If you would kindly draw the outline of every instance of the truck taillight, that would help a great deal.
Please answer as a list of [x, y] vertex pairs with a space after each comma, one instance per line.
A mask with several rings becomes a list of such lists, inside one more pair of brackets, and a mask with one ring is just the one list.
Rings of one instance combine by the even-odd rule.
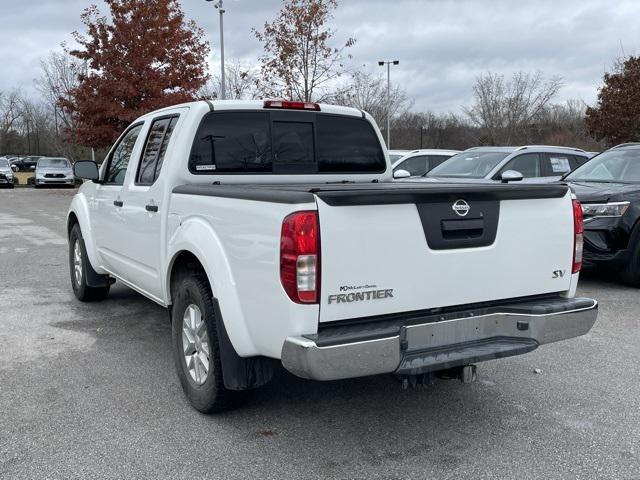
[[265, 100], [263, 106], [265, 108], [280, 109], [301, 110], [305, 110], [320, 111], [321, 109], [319, 103], [307, 102], [296, 101], [278, 100]]
[[584, 226], [583, 223], [583, 214], [581, 205], [579, 201], [574, 199], [573, 202], [574, 237], [573, 261], [572, 268], [572, 273], [574, 274], [579, 272], [582, 266]]
[[305, 304], [318, 303], [319, 299], [320, 271], [320, 243], [318, 215], [316, 211], [299, 211], [291, 214], [285, 218], [282, 225], [280, 247], [280, 274], [281, 282], [286, 292], [292, 301]]

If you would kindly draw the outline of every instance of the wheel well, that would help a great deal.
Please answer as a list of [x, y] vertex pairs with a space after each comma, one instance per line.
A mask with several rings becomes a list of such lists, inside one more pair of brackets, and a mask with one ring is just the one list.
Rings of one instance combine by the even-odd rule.
[[77, 216], [73, 212], [69, 214], [67, 225], [67, 236], [69, 236], [74, 226], [79, 223]]
[[174, 289], [178, 282], [182, 277], [206, 272], [204, 268], [196, 256], [192, 253], [188, 251], [181, 251], [176, 256], [172, 264], [169, 280], [170, 293], [171, 297], [170, 302], [171, 304], [174, 297]]

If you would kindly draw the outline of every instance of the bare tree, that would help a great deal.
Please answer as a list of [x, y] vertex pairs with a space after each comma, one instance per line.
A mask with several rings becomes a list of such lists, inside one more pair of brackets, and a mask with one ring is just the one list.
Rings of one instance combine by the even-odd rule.
[[397, 116], [392, 122], [391, 128], [396, 148], [404, 149], [427, 148], [462, 149], [476, 145], [473, 134], [474, 128], [453, 113], [411, 112], [407, 111]]
[[353, 107], [363, 110], [371, 114], [379, 125], [385, 125], [388, 106], [390, 106], [390, 116], [393, 117], [404, 113], [412, 106], [405, 91], [398, 86], [393, 86], [390, 92], [390, 101], [387, 103], [386, 79], [380, 75], [376, 76], [366, 72], [360, 71], [356, 71], [350, 74], [349, 80], [339, 88], [331, 100], [336, 103]]
[[69, 54], [66, 50], [60, 51], [53, 51], [45, 58], [40, 60], [41, 72], [41, 76], [34, 82], [37, 88], [52, 111], [56, 128], [59, 122], [66, 129], [72, 129], [72, 124], [73, 120], [67, 111], [58, 107], [60, 101], [69, 101], [71, 98], [71, 93], [79, 84], [79, 77], [86, 69], [84, 63]]
[[323, 101], [330, 92], [331, 83], [341, 75], [344, 69], [342, 61], [344, 51], [356, 42], [350, 37], [340, 48], [328, 45], [336, 32], [325, 26], [337, 4], [337, 0], [286, 0], [275, 21], [265, 23], [263, 32], [252, 29], [256, 37], [263, 45], [265, 53], [261, 60], [261, 77], [258, 85], [263, 96], [278, 96], [301, 101]]
[[473, 88], [474, 104], [464, 110], [471, 122], [479, 128], [483, 135], [482, 139], [483, 143], [508, 145], [521, 139], [526, 136], [526, 131], [557, 94], [562, 85], [561, 79], [555, 76], [546, 81], [541, 72], [537, 72], [533, 74], [522, 72], [515, 72], [510, 80], [505, 81], [504, 75], [488, 72], [477, 77]]
[[16, 129], [22, 114], [21, 104], [22, 100], [21, 92], [17, 89], [7, 92], [0, 92], [0, 152], [4, 152], [8, 151], [9, 135], [12, 130]]
[[[226, 63], [225, 68], [226, 98], [230, 99], [254, 99], [258, 97], [257, 87], [256, 87], [258, 76], [255, 70], [252, 66], [243, 65], [238, 59]], [[214, 75], [201, 90], [199, 94], [200, 98], [215, 99], [219, 98], [221, 90], [221, 79], [220, 75]]]

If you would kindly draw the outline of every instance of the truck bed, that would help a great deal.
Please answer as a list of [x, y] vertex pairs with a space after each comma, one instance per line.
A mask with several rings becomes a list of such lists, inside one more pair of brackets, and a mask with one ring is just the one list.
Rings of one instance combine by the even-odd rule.
[[175, 187], [173, 193], [249, 200], [275, 203], [298, 204], [314, 202], [316, 196], [333, 206], [416, 203], [435, 197], [461, 197], [469, 195], [479, 195], [486, 199], [501, 200], [530, 199], [564, 197], [569, 187], [564, 183], [546, 184], [503, 184], [489, 183], [485, 184], [449, 183], [428, 184], [422, 183], [389, 183], [274, 184], [188, 184]]
[[[308, 210], [312, 204], [318, 209], [321, 243], [321, 282], [320, 323], [521, 297], [530, 295], [569, 292], [572, 288], [571, 264], [574, 232], [570, 193], [566, 184], [547, 184], [387, 183], [232, 184], [182, 185], [172, 190], [176, 196], [193, 195], [211, 197], [214, 204], [234, 199], [273, 203]], [[455, 209], [461, 205], [464, 211]]]

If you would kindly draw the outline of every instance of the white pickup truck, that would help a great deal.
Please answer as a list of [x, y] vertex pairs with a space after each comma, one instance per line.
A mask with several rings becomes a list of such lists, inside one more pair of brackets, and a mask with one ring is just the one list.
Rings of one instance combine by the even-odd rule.
[[543, 344], [586, 334], [596, 321], [597, 301], [574, 297], [581, 261], [582, 227], [581, 208], [565, 184], [393, 184], [390, 164], [380, 132], [369, 114], [351, 108], [287, 101], [201, 101], [159, 110], [137, 119], [120, 137], [99, 169], [94, 162], [76, 162], [75, 174], [87, 180], [72, 201], [68, 215], [69, 261], [73, 291], [81, 301], [105, 299], [114, 280], [121, 282], [171, 311], [174, 359], [181, 384], [193, 407], [205, 413], [235, 405], [237, 392], [266, 384], [280, 365], [303, 379], [328, 380], [391, 373], [411, 382], [424, 380], [437, 372], [470, 380], [475, 371], [474, 362], [526, 353]]

